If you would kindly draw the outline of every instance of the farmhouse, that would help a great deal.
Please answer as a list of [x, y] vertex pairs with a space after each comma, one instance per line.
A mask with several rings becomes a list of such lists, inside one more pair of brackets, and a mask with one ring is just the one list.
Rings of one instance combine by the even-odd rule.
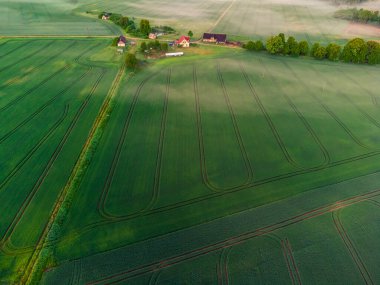
[[153, 39], [153, 40], [157, 39], [157, 34], [155, 33], [150, 33], [149, 35], [149, 39]]
[[120, 36], [117, 44], [118, 47], [125, 47], [127, 42], [126, 38], [124, 36]]
[[104, 15], [103, 13], [102, 20], [109, 20], [110, 19], [110, 15], [108, 13], [105, 13]]
[[204, 33], [203, 36], [203, 42], [206, 42], [220, 44], [225, 44], [227, 39], [227, 35], [225, 34], [220, 34]]
[[176, 45], [182, 47], [186, 48], [190, 47], [190, 37], [185, 36], [181, 36], [181, 38], [175, 42]]

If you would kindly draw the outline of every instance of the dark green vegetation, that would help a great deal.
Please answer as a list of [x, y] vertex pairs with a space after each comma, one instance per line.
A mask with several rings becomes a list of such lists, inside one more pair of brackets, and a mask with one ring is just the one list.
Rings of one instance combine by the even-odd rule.
[[363, 9], [363, 8], [359, 9], [355, 8], [351, 8], [349, 9], [344, 9], [336, 11], [334, 15], [337, 18], [364, 23], [375, 23], [380, 24], [380, 18], [379, 11], [375, 11]]
[[[342, 52], [342, 49], [340, 45], [333, 43], [329, 43], [326, 48], [318, 43], [313, 44], [310, 51], [310, 55], [315, 58], [320, 60], [328, 58], [331, 61], [336, 61], [341, 60], [350, 63], [357, 63], [380, 64], [380, 43], [373, 41], [366, 41], [360, 38], [356, 38], [346, 43]], [[266, 46], [264, 47], [263, 43], [259, 40], [255, 42], [251, 40], [242, 46], [249, 51], [260, 51], [265, 50], [271, 54], [277, 54], [295, 56], [304, 55], [308, 55], [309, 51], [309, 45], [307, 41], [297, 42], [295, 38], [290, 36], [287, 40], [283, 32], [278, 35], [269, 37], [266, 42]]]

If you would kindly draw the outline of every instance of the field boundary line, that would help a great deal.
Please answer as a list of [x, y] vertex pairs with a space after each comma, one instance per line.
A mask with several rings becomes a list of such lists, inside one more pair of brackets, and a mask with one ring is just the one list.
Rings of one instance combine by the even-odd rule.
[[84, 145], [76, 163], [66, 184], [55, 203], [53, 210], [43, 232], [42, 233], [32, 255], [29, 259], [26, 265], [20, 281], [21, 284], [28, 284], [32, 282], [33, 274], [39, 274], [40, 272], [34, 273], [35, 267], [39, 260], [41, 252], [47, 243], [47, 238], [52, 226], [55, 222], [58, 212], [65, 201], [68, 193], [74, 189], [78, 182], [83, 176], [84, 173], [88, 166], [88, 160], [91, 155], [91, 148], [93, 145], [100, 127], [101, 123], [105, 121], [110, 107], [110, 102], [117, 92], [122, 78], [125, 72], [125, 65], [123, 64], [120, 68], [103, 103], [99, 112], [91, 129], [88, 137]]

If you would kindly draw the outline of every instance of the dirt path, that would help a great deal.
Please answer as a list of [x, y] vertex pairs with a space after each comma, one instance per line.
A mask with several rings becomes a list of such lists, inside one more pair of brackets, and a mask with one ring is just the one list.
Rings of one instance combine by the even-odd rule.
[[223, 19], [232, 7], [235, 4], [236, 0], [232, 0], [232, 2], [230, 4], [223, 12], [217, 20], [210, 28], [209, 30], [208, 28], [208, 32], [211, 32]]

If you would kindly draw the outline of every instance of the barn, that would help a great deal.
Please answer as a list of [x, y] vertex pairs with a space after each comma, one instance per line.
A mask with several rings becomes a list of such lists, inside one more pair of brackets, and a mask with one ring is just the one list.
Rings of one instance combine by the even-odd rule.
[[203, 36], [203, 42], [206, 42], [220, 44], [225, 44], [227, 40], [227, 35], [225, 34], [218, 34], [208, 33], [204, 33]]

